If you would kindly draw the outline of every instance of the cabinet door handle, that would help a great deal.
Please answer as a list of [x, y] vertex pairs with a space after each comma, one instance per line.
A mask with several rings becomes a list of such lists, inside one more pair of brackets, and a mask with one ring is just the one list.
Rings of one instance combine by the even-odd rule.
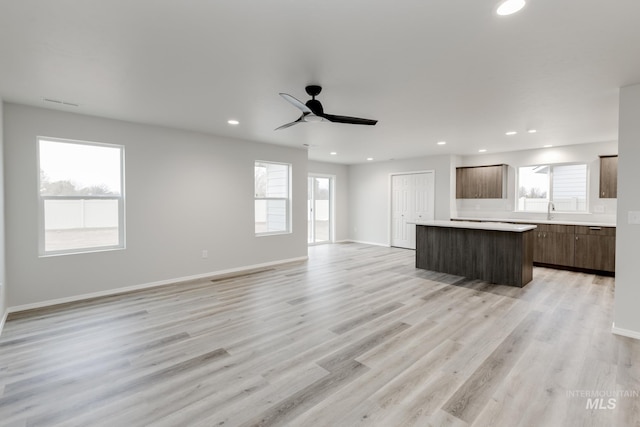
[[578, 240], [580, 238], [577, 236], [576, 235], [575, 240]]
[[604, 190], [602, 193], [602, 196], [606, 195], [605, 194]]
[[602, 228], [600, 227], [590, 227], [589, 226], [590, 230], [596, 230], [594, 231], [602, 230]]

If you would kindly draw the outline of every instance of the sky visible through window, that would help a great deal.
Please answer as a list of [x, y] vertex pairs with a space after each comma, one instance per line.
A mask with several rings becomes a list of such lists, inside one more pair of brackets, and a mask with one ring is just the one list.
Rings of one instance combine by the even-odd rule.
[[120, 172], [120, 149], [104, 146], [68, 143], [40, 139], [40, 169], [45, 175], [48, 181], [54, 182], [59, 181], [70, 181], [77, 189], [95, 186], [103, 186], [109, 189], [112, 194], [120, 194], [121, 189]]
[[519, 167], [519, 188], [518, 197], [539, 198], [548, 198], [549, 182], [549, 167], [545, 166], [532, 166], [530, 167]]

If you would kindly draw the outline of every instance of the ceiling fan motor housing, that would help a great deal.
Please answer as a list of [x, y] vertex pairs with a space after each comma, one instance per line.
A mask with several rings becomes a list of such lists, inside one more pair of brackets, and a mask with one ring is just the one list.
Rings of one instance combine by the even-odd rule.
[[323, 106], [322, 105], [319, 100], [312, 99], [307, 101], [305, 105], [316, 115], [320, 115], [324, 114]]
[[314, 97], [320, 94], [322, 90], [322, 87], [318, 85], [309, 85], [305, 87], [305, 89], [308, 95]]

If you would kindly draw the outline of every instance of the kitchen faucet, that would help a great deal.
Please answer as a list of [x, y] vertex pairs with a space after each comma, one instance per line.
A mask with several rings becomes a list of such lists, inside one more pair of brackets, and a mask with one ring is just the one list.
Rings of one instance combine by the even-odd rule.
[[548, 202], [547, 216], [547, 220], [551, 220], [553, 218], [552, 211], [555, 211], [555, 207], [554, 203], [550, 200]]

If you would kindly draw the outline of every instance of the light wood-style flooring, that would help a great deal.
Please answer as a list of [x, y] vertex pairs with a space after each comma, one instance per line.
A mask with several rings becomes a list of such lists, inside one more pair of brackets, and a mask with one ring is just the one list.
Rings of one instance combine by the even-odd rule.
[[[230, 277], [184, 283], [11, 315], [0, 338], [0, 426], [359, 426], [640, 426], [640, 391], [640, 342], [611, 334], [614, 282], [613, 278], [535, 267], [534, 280], [522, 289], [469, 280], [455, 276], [414, 269], [414, 251], [349, 243], [310, 247], [308, 262], [290, 264]], [[590, 399], [603, 394], [603, 402]]]

